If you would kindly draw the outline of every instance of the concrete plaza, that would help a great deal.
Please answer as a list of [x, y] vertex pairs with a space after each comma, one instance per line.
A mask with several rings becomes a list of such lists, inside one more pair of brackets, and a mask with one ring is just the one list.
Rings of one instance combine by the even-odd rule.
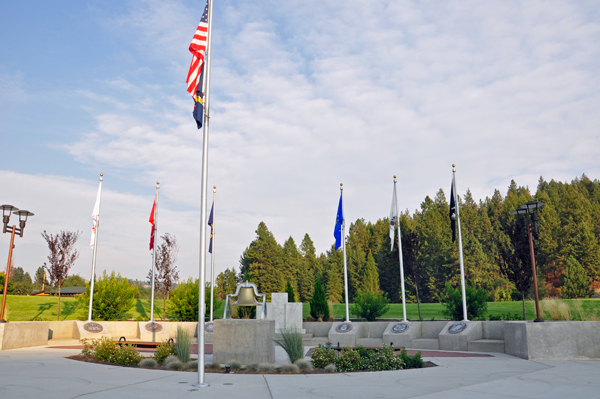
[[[383, 372], [303, 375], [246, 375], [206, 373], [207, 388], [197, 388], [191, 385], [197, 381], [197, 373], [139, 369], [80, 362], [64, 358], [68, 356], [78, 354], [81, 350], [35, 347], [0, 351], [0, 398], [112, 398], [217, 398], [221, 399], [288, 398], [470, 398], [600, 398], [600, 361], [529, 361], [503, 354], [495, 354], [491, 357], [424, 357], [439, 366], [430, 368]], [[276, 365], [286, 361], [286, 355], [278, 348]], [[211, 361], [211, 355], [205, 359]]]

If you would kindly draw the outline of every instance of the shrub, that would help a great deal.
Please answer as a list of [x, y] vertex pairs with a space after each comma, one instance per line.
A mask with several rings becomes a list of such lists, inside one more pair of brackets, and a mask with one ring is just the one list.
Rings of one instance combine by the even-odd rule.
[[[109, 276], [105, 270], [102, 276], [95, 282], [94, 289], [94, 300], [92, 306], [93, 315], [96, 320], [116, 320], [123, 317], [126, 313], [134, 304], [134, 299], [138, 292], [138, 288], [130, 284], [128, 279], [123, 277], [119, 274], [115, 274], [114, 270]], [[87, 308], [90, 296], [90, 286], [88, 285], [85, 293], [78, 297], [78, 302]]]
[[313, 370], [313, 364], [309, 361], [302, 358], [295, 361], [294, 364], [295, 365], [299, 368], [300, 371], [305, 372], [309, 372]]
[[319, 346], [313, 349], [312, 355], [312, 359], [314, 367], [319, 368], [323, 368], [330, 364], [334, 363], [338, 355], [337, 351], [331, 347], [328, 347], [319, 345]]
[[394, 355], [394, 351], [392, 347], [384, 346], [384, 347], [371, 350], [365, 350], [361, 356], [362, 361], [361, 370], [372, 371], [401, 370], [405, 364], [402, 358]]
[[329, 320], [330, 317], [329, 312], [329, 308], [321, 282], [320, 277], [317, 277], [315, 282], [313, 295], [310, 301], [310, 313], [312, 317], [316, 320], [320, 321]]
[[165, 364], [170, 370], [174, 370], [178, 371], [183, 369], [184, 365], [182, 362], [177, 359]]
[[255, 319], [256, 317], [256, 306], [238, 306], [237, 309], [237, 314], [239, 319]]
[[156, 367], [158, 363], [153, 359], [151, 358], [145, 358], [140, 361], [139, 366], [143, 368], [152, 368]]
[[167, 366], [171, 363], [179, 360], [176, 356], [172, 355], [171, 355], [164, 359], [163, 365]]
[[229, 363], [231, 370], [238, 370], [242, 368], [242, 364], [240, 362], [236, 361], [232, 361]]
[[297, 365], [293, 364], [286, 363], [281, 366], [281, 373], [286, 374], [295, 374], [299, 373], [299, 369]]
[[169, 356], [174, 355], [175, 351], [174, 344], [171, 343], [166, 340], [164, 341], [163, 341], [161, 345], [156, 347], [156, 349], [152, 357], [155, 360], [160, 364], [163, 364], [164, 362]]
[[337, 371], [335, 364], [329, 364], [323, 369], [327, 372], [332, 373]]
[[[475, 288], [473, 281], [471, 285], [467, 285], [465, 289], [466, 293], [467, 311], [467, 318], [470, 320], [477, 320], [483, 318], [487, 310], [487, 303], [488, 293], [482, 288]], [[440, 299], [445, 306], [444, 315], [452, 320], [463, 320], [464, 318], [462, 303], [462, 290], [459, 286], [455, 289], [448, 283], [445, 284], [445, 292], [441, 292]]]
[[340, 353], [340, 356], [335, 359], [335, 363], [337, 370], [341, 372], [354, 371], [361, 370], [363, 362], [361, 356], [356, 350], [344, 348]]
[[275, 339], [274, 340], [275, 343], [283, 348], [287, 354], [291, 363], [295, 363], [299, 359], [304, 359], [304, 348], [303, 343], [302, 336], [299, 331], [295, 330], [285, 330], [285, 329], [281, 331], [281, 338]]
[[139, 364], [143, 357], [137, 350], [135, 346], [126, 344], [117, 348], [112, 357], [111, 362], [122, 365], [135, 365]]
[[191, 349], [192, 345], [192, 339], [189, 332], [182, 327], [178, 325], [176, 340], [177, 344], [175, 348], [175, 353], [177, 357], [181, 362], [186, 363], [190, 360]]
[[119, 346], [115, 341], [108, 337], [102, 337], [91, 344], [93, 345], [92, 355], [95, 360], [111, 362], [114, 354], [117, 350]]
[[492, 321], [500, 321], [498, 320], [506, 321], [523, 320], [523, 317], [517, 313], [511, 314], [509, 313], [505, 313], [498, 316], [489, 315], [489, 320]]
[[295, 302], [295, 293], [289, 279], [287, 279], [287, 283], [286, 287], [285, 292], [288, 293], [288, 302]]
[[408, 369], [411, 368], [422, 368], [424, 367], [424, 363], [421, 357], [421, 352], [417, 352], [416, 354], [412, 356], [408, 355], [408, 354], [405, 349], [402, 349], [402, 350], [399, 356], [404, 364], [404, 368]]
[[388, 311], [390, 301], [387, 297], [387, 293], [381, 294], [375, 294], [371, 292], [363, 292], [362, 290], [358, 290], [357, 294], [354, 299], [354, 304], [351, 308], [351, 313], [368, 321], [374, 321]]
[[185, 368], [187, 370], [193, 370], [197, 371], [198, 367], [198, 361], [196, 360], [192, 360], [194, 361], [188, 361], [190, 362], [186, 363]]
[[170, 296], [169, 312], [178, 320], [183, 321], [198, 321], [199, 295], [199, 283], [198, 279], [194, 280], [190, 277], [187, 281], [179, 283], [177, 287], [171, 291]]

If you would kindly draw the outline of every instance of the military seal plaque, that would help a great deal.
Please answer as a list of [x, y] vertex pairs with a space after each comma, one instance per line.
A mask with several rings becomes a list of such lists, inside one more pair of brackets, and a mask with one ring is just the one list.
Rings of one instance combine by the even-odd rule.
[[90, 333], [102, 333], [103, 331], [103, 326], [98, 323], [92, 322], [88, 322], [83, 325], [84, 330]]
[[468, 325], [464, 322], [453, 323], [448, 329], [448, 332], [451, 334], [456, 334], [461, 332], [465, 330], [467, 326]]
[[154, 322], [150, 322], [146, 324], [145, 329], [146, 331], [151, 332], [158, 333], [162, 331], [163, 331], [163, 326], [160, 324]]
[[398, 334], [406, 332], [409, 328], [411, 326], [407, 323], [403, 322], [399, 323], [398, 323], [393, 326], [392, 325], [391, 332], [397, 334]]
[[208, 322], [210, 323], [205, 324], [205, 332], [212, 333], [214, 332], [214, 326], [212, 322]]
[[336, 326], [336, 332], [341, 333], [345, 333], [349, 332], [353, 329], [353, 325], [347, 321]]

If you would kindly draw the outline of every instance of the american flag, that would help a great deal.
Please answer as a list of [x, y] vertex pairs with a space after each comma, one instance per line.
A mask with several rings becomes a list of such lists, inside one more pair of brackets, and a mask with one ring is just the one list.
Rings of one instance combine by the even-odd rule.
[[204, 62], [206, 47], [207, 49], [208, 31], [208, 0], [202, 17], [188, 50], [193, 54], [192, 60], [186, 81], [188, 85], [187, 91], [196, 99], [196, 93], [199, 82], [199, 76]]

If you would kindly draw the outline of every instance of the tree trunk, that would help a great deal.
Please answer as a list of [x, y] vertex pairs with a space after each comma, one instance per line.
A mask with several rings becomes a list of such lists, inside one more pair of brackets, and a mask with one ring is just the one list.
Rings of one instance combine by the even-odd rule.
[[57, 321], [59, 321], [60, 313], [60, 295], [61, 287], [59, 284], [58, 291], [58, 302], [57, 317]]
[[526, 321], [526, 310], [525, 306], [524, 291], [522, 291], [522, 295], [523, 311], [523, 320]]

